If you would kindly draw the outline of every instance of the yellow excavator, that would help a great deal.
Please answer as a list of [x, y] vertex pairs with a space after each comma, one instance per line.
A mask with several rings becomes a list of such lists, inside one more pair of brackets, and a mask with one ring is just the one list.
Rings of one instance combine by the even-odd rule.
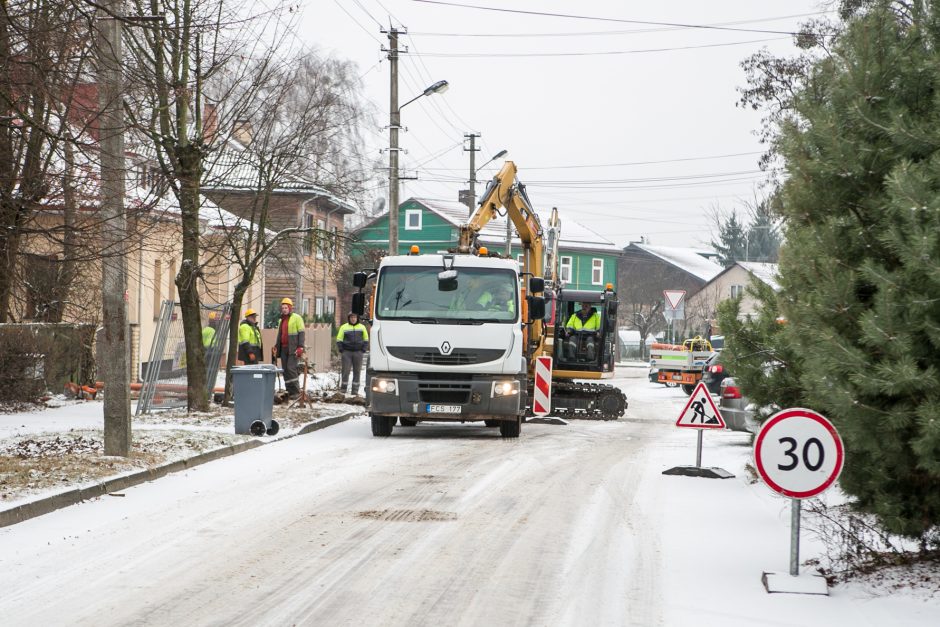
[[[521, 276], [536, 280], [523, 281], [522, 296], [523, 320], [528, 320], [528, 301], [536, 295], [527, 293], [527, 286], [540, 286], [546, 315], [529, 323], [523, 332], [529, 371], [529, 409], [530, 416], [536, 356], [553, 357], [551, 401], [551, 417], [612, 420], [624, 415], [628, 400], [619, 388], [598, 381], [614, 377], [614, 367], [618, 300], [611, 284], [601, 291], [567, 289], [559, 284], [558, 253], [561, 225], [557, 208], [552, 209], [547, 228], [543, 228], [522, 184], [517, 179], [517, 168], [513, 162], [507, 161], [489, 183], [479, 203], [466, 224], [461, 226], [456, 253], [480, 255], [486, 249], [479, 244], [479, 235], [484, 226], [492, 220], [503, 215], [512, 221], [522, 243], [523, 261]], [[566, 327], [566, 322], [579, 313], [595, 322], [574, 330]]]

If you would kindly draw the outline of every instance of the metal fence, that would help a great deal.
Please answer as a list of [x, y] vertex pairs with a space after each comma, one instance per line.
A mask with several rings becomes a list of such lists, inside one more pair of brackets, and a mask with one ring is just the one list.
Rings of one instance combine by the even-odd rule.
[[[154, 337], [149, 360], [142, 365], [142, 385], [137, 406], [136, 415], [158, 410], [182, 407], [186, 406], [188, 386], [184, 335], [181, 308], [178, 302], [166, 300], [162, 304], [159, 321]], [[211, 396], [214, 390], [218, 373], [227, 348], [230, 322], [230, 303], [220, 305], [202, 305], [203, 344], [206, 349], [206, 394]]]

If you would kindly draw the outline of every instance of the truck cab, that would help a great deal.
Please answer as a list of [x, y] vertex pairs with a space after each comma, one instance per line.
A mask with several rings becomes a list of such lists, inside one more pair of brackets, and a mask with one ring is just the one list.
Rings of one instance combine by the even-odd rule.
[[371, 309], [372, 322], [370, 356], [366, 379], [373, 435], [389, 435], [398, 419], [405, 426], [413, 426], [419, 421], [485, 421], [488, 426], [498, 426], [505, 437], [517, 437], [526, 405], [527, 362], [525, 356], [519, 269], [516, 261], [499, 258], [456, 254], [428, 254], [385, 257], [376, 272]]

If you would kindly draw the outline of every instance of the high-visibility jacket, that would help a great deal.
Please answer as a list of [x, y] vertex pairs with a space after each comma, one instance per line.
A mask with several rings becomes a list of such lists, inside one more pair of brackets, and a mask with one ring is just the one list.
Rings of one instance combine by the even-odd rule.
[[580, 315], [580, 311], [573, 313], [565, 325], [567, 329], [577, 331], [581, 330], [590, 331], [598, 331], [600, 328], [600, 315], [592, 306], [590, 315], [584, 321]]
[[202, 333], [202, 343], [205, 348], [211, 347], [215, 339], [216, 331], [213, 327], [209, 326], [203, 328]]
[[250, 322], [245, 318], [240, 324], [238, 331], [238, 358], [244, 362], [260, 362], [263, 357], [261, 332], [257, 325]]
[[348, 351], [355, 352], [365, 351], [369, 339], [368, 330], [362, 323], [358, 322], [354, 325], [347, 322], [340, 326], [336, 335], [337, 347], [342, 352]]
[[[303, 318], [299, 315], [295, 313], [291, 313], [287, 316], [282, 316], [275, 345], [280, 353], [283, 348], [283, 341], [286, 335], [287, 344], [287, 350], [291, 353], [295, 352], [297, 348], [305, 346], [305, 328]], [[285, 333], [285, 324], [286, 326], [286, 334]]]
[[514, 314], [515, 312], [515, 299], [511, 297], [500, 305], [499, 303], [494, 302], [495, 297], [488, 291], [483, 293], [477, 301], [478, 304], [483, 307], [489, 309], [496, 307]]

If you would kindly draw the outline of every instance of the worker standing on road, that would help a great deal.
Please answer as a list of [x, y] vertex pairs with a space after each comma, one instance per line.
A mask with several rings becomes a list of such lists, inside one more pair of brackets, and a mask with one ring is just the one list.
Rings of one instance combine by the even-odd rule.
[[304, 354], [305, 336], [305, 330], [303, 318], [299, 315], [292, 312], [294, 302], [289, 298], [284, 297], [281, 301], [280, 307], [281, 317], [276, 341], [273, 350], [280, 358], [284, 376], [284, 382], [290, 399], [294, 400], [300, 396], [299, 382], [298, 360]]
[[238, 358], [247, 365], [252, 365], [260, 363], [263, 354], [261, 333], [258, 327], [258, 313], [249, 307], [245, 312], [245, 316], [239, 326], [238, 333]]
[[590, 302], [581, 302], [581, 309], [570, 316], [565, 326], [565, 332], [566, 338], [565, 345], [569, 359], [574, 359], [578, 351], [578, 342], [577, 333], [582, 332], [590, 332], [589, 336], [585, 339], [587, 356], [588, 360], [593, 361], [596, 352], [594, 338], [595, 334], [600, 330], [600, 315], [594, 308]]
[[202, 343], [205, 349], [210, 348], [213, 344], [215, 339], [216, 331], [215, 327], [218, 314], [215, 312], [210, 312], [208, 315], [208, 323], [202, 330]]
[[342, 364], [340, 390], [346, 394], [351, 372], [352, 374], [352, 393], [357, 396], [360, 391], [360, 380], [363, 356], [368, 345], [369, 337], [367, 328], [360, 322], [357, 313], [350, 313], [347, 317], [347, 322], [340, 326], [336, 337], [337, 347], [341, 354]]

